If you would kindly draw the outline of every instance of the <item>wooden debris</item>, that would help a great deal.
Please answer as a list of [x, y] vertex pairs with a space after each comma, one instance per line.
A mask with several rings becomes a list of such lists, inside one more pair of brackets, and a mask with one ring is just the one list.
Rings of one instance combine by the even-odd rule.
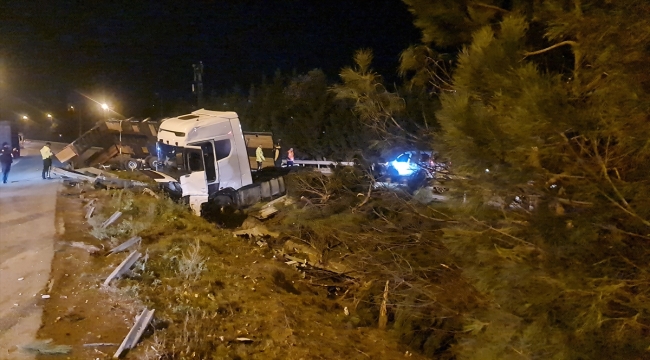
[[137, 317], [134, 325], [129, 332], [112, 358], [119, 358], [123, 351], [133, 348], [139, 341], [142, 335], [146, 329], [150, 322], [153, 316], [155, 310], [148, 310], [146, 307]]
[[92, 199], [85, 205], [83, 206], [86, 208], [90, 208], [95, 203], [96, 199]]
[[145, 188], [143, 191], [143, 193], [151, 196], [155, 198], [155, 199], [159, 199], [160, 198], [158, 194], [155, 193], [155, 192], [148, 188]]
[[389, 281], [386, 281], [385, 288], [383, 294], [383, 298], [380, 309], [379, 322], [378, 326], [380, 330], [384, 330], [386, 327], [388, 319], [387, 314], [387, 305], [388, 295], [389, 285]]
[[85, 214], [85, 219], [90, 219], [92, 216], [94, 212], [95, 208], [94, 206], [90, 206], [87, 211], [86, 216]]
[[114, 214], [103, 223], [102, 222], [101, 228], [105, 228], [112, 224], [120, 218], [122, 214], [122, 212], [118, 211], [117, 210]]
[[103, 286], [108, 286], [113, 279], [120, 276], [130, 269], [141, 256], [142, 254], [137, 251], [134, 251], [117, 267], [114, 270], [107, 278], [103, 284]]
[[272, 207], [276, 204], [280, 202], [287, 201], [288, 199], [287, 195], [284, 195], [274, 200], [269, 202], [262, 207], [263, 209], [266, 208]]
[[255, 215], [252, 215], [258, 219], [263, 220], [268, 218], [277, 213], [279, 211], [274, 207], [266, 207], [261, 210]]
[[235, 339], [236, 341], [243, 342], [253, 342], [253, 340], [248, 338], [243, 337], [239, 337]]
[[321, 261], [321, 253], [317, 250], [311, 247], [306, 244], [296, 242], [291, 240], [287, 240], [283, 246], [283, 250], [288, 253], [298, 253], [307, 255], [311, 263], [315, 263]]
[[107, 256], [113, 254], [121, 252], [136, 244], [141, 242], [142, 238], [138, 236], [135, 236], [130, 239], [117, 246], [111, 250], [110, 251], [107, 255]]

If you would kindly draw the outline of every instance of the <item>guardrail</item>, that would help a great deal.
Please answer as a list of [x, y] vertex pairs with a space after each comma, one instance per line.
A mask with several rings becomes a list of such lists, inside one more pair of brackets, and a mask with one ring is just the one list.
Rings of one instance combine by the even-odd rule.
[[[318, 171], [324, 174], [332, 174], [332, 167], [341, 166], [353, 166], [356, 164], [353, 162], [345, 162], [329, 161], [307, 160], [296, 160], [293, 162], [293, 166], [302, 167], [311, 167], [314, 171]], [[287, 166], [286, 160], [282, 160], [282, 167]]]

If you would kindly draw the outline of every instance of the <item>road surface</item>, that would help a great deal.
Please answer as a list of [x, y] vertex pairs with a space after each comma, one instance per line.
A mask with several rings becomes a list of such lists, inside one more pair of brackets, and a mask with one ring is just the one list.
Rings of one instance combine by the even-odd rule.
[[[0, 183], [0, 359], [34, 359], [33, 355], [22, 352], [17, 348], [34, 340], [41, 323], [42, 305], [45, 300], [41, 296], [47, 292], [46, 286], [49, 279], [54, 241], [56, 235], [55, 208], [57, 191], [60, 185], [60, 180], [41, 180], [42, 162], [39, 151], [45, 142], [27, 141], [22, 152], [22, 157], [14, 161], [7, 184]], [[52, 149], [55, 153], [62, 148], [62, 144], [53, 144]]]

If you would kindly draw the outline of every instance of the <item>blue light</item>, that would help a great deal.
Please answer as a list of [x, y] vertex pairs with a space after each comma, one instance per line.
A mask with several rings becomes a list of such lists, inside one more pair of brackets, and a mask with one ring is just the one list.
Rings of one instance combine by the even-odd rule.
[[397, 171], [400, 176], [407, 176], [411, 175], [414, 171], [408, 162], [397, 162], [396, 160], [391, 162], [392, 165]]

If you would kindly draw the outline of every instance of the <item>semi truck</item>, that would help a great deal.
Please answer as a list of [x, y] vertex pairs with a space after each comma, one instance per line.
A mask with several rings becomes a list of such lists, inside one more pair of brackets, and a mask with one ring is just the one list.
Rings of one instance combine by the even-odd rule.
[[[161, 123], [158, 131], [156, 148], [159, 161], [157, 168], [144, 172], [163, 185], [168, 192], [184, 200], [196, 214], [205, 216], [226, 206], [242, 208], [286, 193], [284, 179], [279, 171], [273, 167], [273, 139], [271, 133], [246, 133], [242, 131], [238, 115], [234, 112], [213, 111], [202, 109], [186, 115], [166, 119]], [[262, 166], [267, 169], [253, 174], [252, 169], [256, 169], [255, 151], [260, 144], [266, 159]]]

